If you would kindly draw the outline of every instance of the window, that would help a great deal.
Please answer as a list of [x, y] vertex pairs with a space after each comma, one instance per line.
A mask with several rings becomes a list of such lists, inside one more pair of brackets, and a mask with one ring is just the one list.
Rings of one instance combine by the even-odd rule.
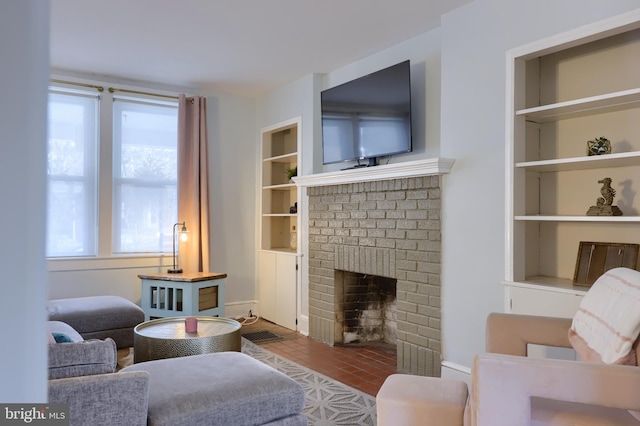
[[113, 253], [148, 252], [172, 252], [173, 226], [177, 221], [177, 110], [175, 106], [149, 104], [116, 99], [114, 103], [113, 214], [114, 221], [113, 234]]
[[49, 96], [47, 173], [48, 179], [47, 224], [47, 244], [46, 248], [48, 256], [90, 256], [96, 254], [97, 197], [97, 134], [98, 96], [88, 94], [51, 92]]
[[52, 87], [49, 96], [47, 257], [74, 257], [103, 256], [144, 253], [166, 253], [172, 251], [172, 228], [177, 219], [177, 102], [166, 102], [130, 97], [121, 97], [108, 93], [101, 95]]

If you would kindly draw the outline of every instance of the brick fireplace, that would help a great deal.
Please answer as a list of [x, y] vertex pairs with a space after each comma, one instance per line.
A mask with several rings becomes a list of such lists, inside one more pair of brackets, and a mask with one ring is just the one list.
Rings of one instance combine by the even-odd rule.
[[[309, 250], [309, 336], [330, 345], [340, 344], [344, 341], [342, 284], [335, 280], [344, 271], [358, 274], [375, 275], [395, 281], [395, 329], [399, 371], [420, 375], [439, 376], [441, 359], [440, 264], [441, 231], [440, 220], [440, 181], [442, 172], [430, 173], [421, 170], [423, 175], [356, 182], [306, 185], [309, 202], [308, 220]], [[444, 173], [450, 171], [451, 162]]]

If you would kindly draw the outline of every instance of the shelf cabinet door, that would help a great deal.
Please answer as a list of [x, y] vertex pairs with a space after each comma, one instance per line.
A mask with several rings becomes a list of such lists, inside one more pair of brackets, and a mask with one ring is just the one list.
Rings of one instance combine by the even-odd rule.
[[276, 256], [276, 306], [277, 310], [275, 323], [295, 331], [297, 327], [296, 303], [297, 299], [297, 257], [293, 255], [282, 254], [278, 253]]
[[259, 272], [258, 277], [260, 308], [259, 313], [261, 317], [276, 323], [276, 314], [277, 310], [276, 303], [277, 298], [276, 285], [277, 268], [276, 263], [277, 258], [276, 253], [261, 251], [259, 254]]
[[297, 256], [289, 254], [265, 251], [261, 251], [259, 255], [259, 277], [260, 315], [265, 319], [292, 330], [296, 330], [297, 324]]
[[[507, 306], [507, 312], [524, 315], [545, 316], [567, 318], [573, 318], [578, 309], [583, 296], [577, 294], [556, 292], [556, 291], [507, 286], [509, 306]], [[576, 354], [573, 349], [552, 347], [530, 344], [528, 347], [528, 356], [534, 358], [546, 358], [576, 360]]]
[[566, 318], [573, 318], [578, 309], [583, 296], [570, 293], [562, 293], [550, 290], [543, 290], [524, 288], [511, 286], [508, 288], [510, 299], [509, 311], [516, 314], [557, 317]]

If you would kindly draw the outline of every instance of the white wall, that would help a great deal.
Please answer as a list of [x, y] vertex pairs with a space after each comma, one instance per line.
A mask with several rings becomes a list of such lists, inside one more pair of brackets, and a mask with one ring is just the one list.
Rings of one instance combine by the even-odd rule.
[[[639, 0], [541, 0], [537, 1], [511, 0], [477, 0], [444, 16], [440, 28], [328, 73], [315, 93], [309, 95], [310, 83], [292, 100], [290, 96], [298, 85], [290, 85], [275, 91], [258, 102], [258, 127], [274, 123], [261, 119], [271, 111], [286, 108], [287, 117], [274, 117], [274, 121], [309, 112], [310, 103], [315, 105], [315, 128], [309, 140], [305, 135], [304, 162], [312, 161], [313, 173], [334, 170], [341, 165], [321, 166], [318, 91], [339, 84], [407, 59], [411, 59], [414, 106], [414, 153], [393, 157], [393, 163], [440, 156], [457, 160], [452, 173], [443, 178], [442, 312], [443, 348], [444, 362], [466, 373], [474, 354], [484, 351], [484, 322], [488, 313], [503, 310], [504, 247], [505, 95], [506, 50], [514, 47], [639, 7]], [[304, 115], [304, 126], [308, 125], [310, 119]]]
[[[296, 116], [302, 116], [303, 139], [301, 175], [305, 175], [344, 168], [344, 164], [322, 166], [320, 106], [320, 91], [409, 59], [411, 63], [412, 83], [412, 121], [414, 150], [412, 154], [394, 156], [392, 163], [432, 157], [437, 157], [439, 150], [439, 135], [440, 71], [439, 30], [434, 30], [352, 64], [324, 75], [309, 75], [272, 92], [258, 100], [258, 142], [260, 128], [277, 123]], [[302, 306], [299, 327], [301, 333], [308, 334], [308, 226], [307, 218], [308, 202], [305, 190], [303, 190], [303, 202], [300, 210], [302, 223], [300, 236], [302, 241], [301, 302]]]
[[0, 254], [0, 268], [3, 280], [0, 315], [3, 349], [0, 353], [0, 402], [7, 403], [45, 402], [47, 397], [47, 339], [44, 326], [45, 318], [46, 281], [44, 255], [45, 245], [46, 171], [46, 91], [49, 76], [48, 33], [48, 3], [37, 0], [24, 0], [17, 2], [0, 2], [0, 109], [0, 144], [2, 151], [0, 158], [0, 197], [2, 204], [0, 219], [2, 226], [2, 246]]
[[[385, 50], [326, 74], [324, 80], [322, 90], [335, 86], [409, 59], [411, 64], [412, 125], [413, 149], [411, 153], [394, 155], [391, 159], [391, 163], [438, 157], [440, 152], [440, 49], [440, 29], [435, 29]], [[344, 163], [322, 166], [322, 151], [320, 150], [314, 162], [316, 166], [314, 170], [318, 172], [339, 170], [350, 165]], [[318, 133], [317, 146], [321, 147], [321, 133]]]
[[255, 99], [226, 95], [210, 95], [208, 99], [208, 113], [210, 184], [211, 267], [214, 272], [223, 272], [229, 274], [225, 281], [225, 316], [232, 317], [247, 315], [256, 299], [255, 265], [256, 253], [255, 237], [258, 232], [256, 225], [257, 208], [255, 192], [257, 171], [256, 160], [259, 147], [256, 141], [256, 116]]
[[[198, 94], [207, 97], [207, 110], [210, 177], [210, 259], [212, 271], [228, 273], [225, 283], [225, 316], [245, 315], [255, 299], [255, 256], [254, 237], [257, 232], [255, 225], [256, 200], [254, 194], [256, 170], [255, 161], [257, 146], [255, 140], [255, 99], [215, 93], [200, 93], [197, 89], [153, 84], [108, 77], [98, 77], [56, 70], [55, 78], [71, 81], [89, 82], [106, 86], [112, 83], [115, 87], [154, 92]], [[48, 261], [49, 299], [102, 295], [118, 295], [140, 304], [141, 284], [137, 274], [165, 272], [173, 260], [169, 256], [154, 256], [116, 257], [81, 259], [57, 259]]]
[[640, 1], [606, 0], [540, 0], [536, 1], [490, 0], [477, 0], [446, 15], [442, 18], [442, 61], [441, 156], [457, 159], [453, 171], [444, 179], [443, 192], [442, 320], [445, 360], [458, 365], [471, 366], [473, 354], [484, 351], [484, 321], [489, 311], [503, 311], [504, 248], [505, 104], [506, 50], [639, 7]]

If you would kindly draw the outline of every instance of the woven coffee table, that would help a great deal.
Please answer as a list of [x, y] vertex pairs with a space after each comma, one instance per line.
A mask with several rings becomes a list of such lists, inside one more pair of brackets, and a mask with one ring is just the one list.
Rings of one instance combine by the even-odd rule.
[[241, 324], [233, 319], [210, 317], [196, 317], [198, 321], [197, 333], [187, 333], [185, 329], [185, 317], [173, 317], [150, 320], [142, 323], [134, 328], [134, 363], [145, 361], [194, 355], [207, 353], [229, 351], [241, 352]]

